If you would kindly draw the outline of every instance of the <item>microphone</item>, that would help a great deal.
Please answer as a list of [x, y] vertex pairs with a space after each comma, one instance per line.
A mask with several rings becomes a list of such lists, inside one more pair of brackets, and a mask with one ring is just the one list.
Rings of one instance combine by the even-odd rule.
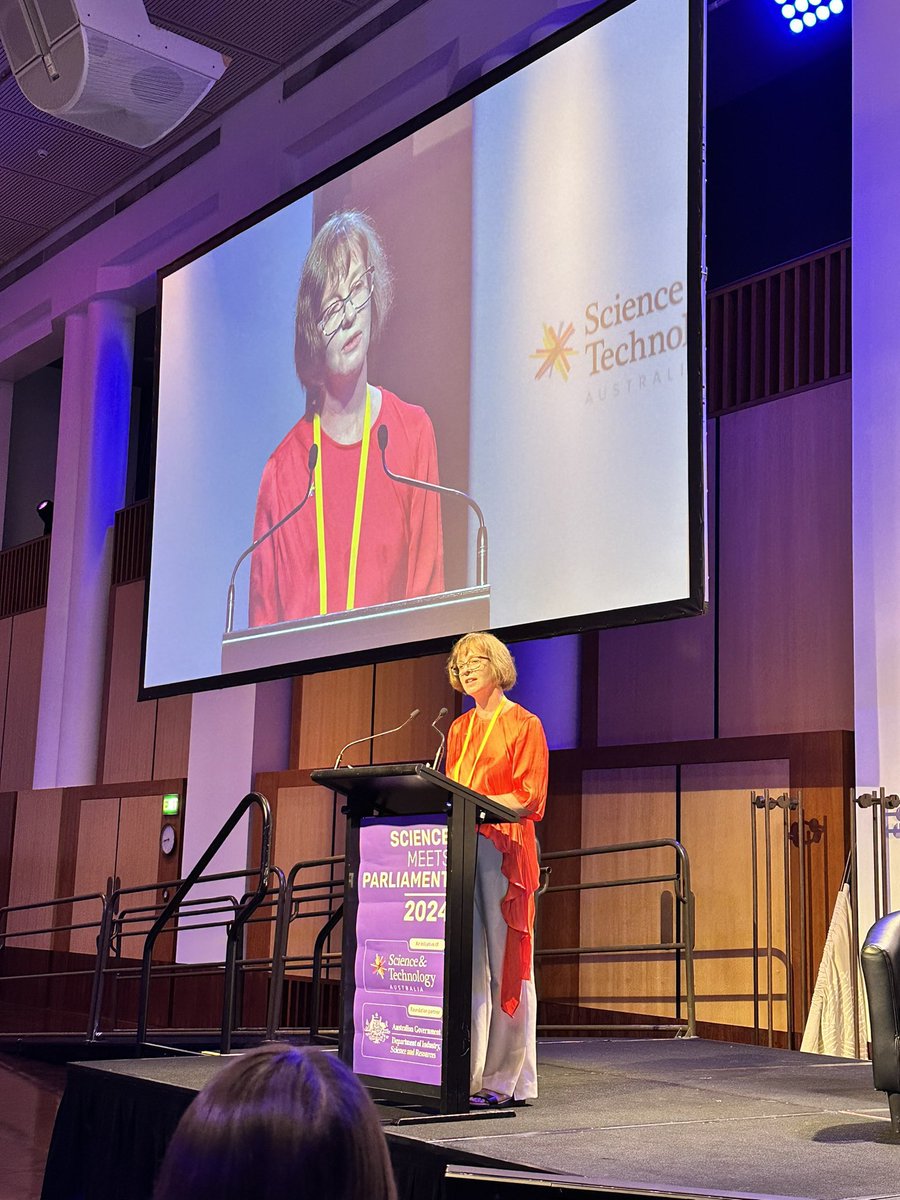
[[377, 428], [377, 439], [381, 451], [382, 465], [385, 472], [392, 481], [440, 494], [455, 496], [464, 500], [474, 511], [479, 522], [476, 545], [476, 581], [479, 587], [487, 584], [488, 570], [488, 534], [482, 510], [473, 498], [461, 490], [396, 474], [389, 469], [386, 462], [386, 450], [389, 438], [388, 426], [382, 422]]
[[239, 556], [232, 571], [228, 589], [225, 633], [230, 633], [233, 629], [235, 594], [235, 580], [238, 569], [243, 560], [302, 509], [309, 499], [313, 488], [314, 471], [318, 458], [318, 446], [314, 443], [310, 448], [308, 456], [308, 480], [306, 492], [302, 500], [284, 516], [262, 534], [246, 549]]
[[440, 734], [440, 743], [431, 765], [432, 769], [436, 770], [443, 754], [446, 741], [446, 737], [445, 733], [437, 728], [438, 723], [448, 712], [447, 707], [442, 707], [435, 720], [431, 723], [431, 727]]
[[343, 754], [350, 748], [358, 744], [371, 741], [383, 736], [397, 732], [403, 728], [419, 715], [420, 709], [416, 708], [411, 712], [407, 718], [396, 727], [371, 735], [350, 741], [339, 751], [334, 764], [334, 769], [340, 767]]

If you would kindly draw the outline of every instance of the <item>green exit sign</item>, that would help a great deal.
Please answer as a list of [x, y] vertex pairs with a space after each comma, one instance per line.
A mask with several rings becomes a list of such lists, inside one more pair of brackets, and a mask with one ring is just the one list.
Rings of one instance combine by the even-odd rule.
[[178, 816], [180, 805], [180, 796], [176, 794], [163, 795], [162, 806], [162, 811], [164, 816]]

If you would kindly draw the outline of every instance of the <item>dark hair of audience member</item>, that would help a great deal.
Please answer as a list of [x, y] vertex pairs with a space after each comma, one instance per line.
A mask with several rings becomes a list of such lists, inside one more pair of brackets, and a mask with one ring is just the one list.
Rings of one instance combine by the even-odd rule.
[[154, 1191], [154, 1200], [241, 1200], [258, 1195], [319, 1200], [396, 1200], [396, 1191], [385, 1138], [371, 1100], [351, 1071], [334, 1055], [283, 1044], [267, 1044], [238, 1057], [221, 1070], [197, 1096], [182, 1117], [167, 1150]]

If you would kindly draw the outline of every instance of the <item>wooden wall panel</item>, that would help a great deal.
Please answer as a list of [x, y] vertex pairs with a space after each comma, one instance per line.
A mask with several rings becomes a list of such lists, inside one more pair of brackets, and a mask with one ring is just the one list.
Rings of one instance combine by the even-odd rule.
[[13, 624], [14, 619], [10, 617], [0, 621], [0, 747], [2, 747], [7, 703], [11, 644]]
[[3, 734], [2, 761], [0, 765], [0, 790], [30, 789], [33, 784], [35, 751], [42, 667], [45, 609], [37, 609], [12, 617], [6, 710]]
[[[83, 800], [78, 807], [78, 826], [73, 894], [106, 893], [108, 879], [115, 874], [116, 850], [118, 838], [119, 812], [119, 797], [96, 797]], [[94, 927], [72, 931], [69, 943], [70, 951], [91, 954], [96, 953], [96, 940], [98, 929]], [[101, 913], [96, 901], [72, 905], [72, 922], [79, 923], [99, 921]]]
[[448, 713], [441, 723], [441, 728], [446, 731], [455, 714], [456, 695], [447, 678], [445, 670], [446, 654], [379, 664], [375, 668], [375, 692], [374, 727], [376, 731], [396, 726], [406, 719], [414, 708], [420, 708], [420, 714], [401, 732], [378, 739], [373, 745], [372, 752], [374, 762], [399, 762], [432, 759], [439, 744], [439, 737], [430, 726], [441, 708], [446, 706]]
[[140, 665], [140, 650], [143, 613], [144, 583], [140, 581], [112, 588], [110, 593], [108, 651], [106, 670], [105, 723], [101, 743], [100, 780], [105, 783], [131, 782], [150, 778], [153, 772], [153, 754], [157, 705], [155, 701], [137, 702]]
[[[298, 759], [290, 765], [300, 769], [314, 769], [332, 765], [339, 750], [350, 740], [372, 733], [372, 706], [374, 671], [372, 665], [305, 676], [301, 685], [295, 689], [295, 709], [291, 722], [299, 728], [292, 741]], [[349, 762], [357, 765], [370, 762], [370, 749], [367, 744], [351, 752]], [[299, 696], [299, 716], [296, 710]]]
[[12, 862], [14, 829], [15, 825], [16, 793], [0, 793], [0, 907], [4, 907], [8, 902], [11, 867]]
[[720, 736], [853, 728], [850, 382], [821, 387], [729, 415], [721, 420], [719, 610]]
[[118, 846], [115, 864], [115, 873], [121, 887], [128, 887], [155, 882], [159, 879], [160, 835], [164, 820], [162, 813], [162, 793], [138, 796], [123, 796], [120, 805]]
[[[273, 859], [287, 873], [296, 862], [327, 857], [342, 853], [345, 818], [336, 812], [333, 794], [325, 789], [314, 786], [286, 787], [278, 789]], [[287, 944], [289, 954], [310, 954], [317, 934], [326, 917], [311, 917], [294, 921]], [[302, 872], [298, 878], [297, 883], [328, 880], [333, 872], [342, 877], [342, 868], [321, 867]], [[328, 904], [318, 902], [301, 906], [300, 912], [323, 912]], [[340, 936], [338, 932], [336, 946], [340, 946]], [[301, 973], [308, 974], [308, 969], [301, 968]]]
[[[598, 667], [598, 745], [611, 745], [707, 738], [714, 736], [715, 588], [710, 585], [710, 610], [702, 616], [600, 631]], [[707, 456], [709, 504], [708, 533], [710, 578], [714, 579], [715, 519], [715, 424], [709, 427]]]
[[[20, 790], [17, 797], [16, 822], [9, 896], [9, 905], [27, 904], [56, 897], [57, 862], [63, 800], [63, 789], [36, 791]], [[10, 914], [7, 928], [9, 932], [43, 928], [52, 924], [53, 909], [39, 909], [19, 914]], [[15, 947], [50, 948], [52, 935], [35, 935], [30, 937], [12, 939], [9, 944]]]
[[156, 704], [156, 734], [154, 747], [152, 779], [187, 777], [192, 705], [192, 695], [162, 698]]
[[[674, 767], [650, 767], [587, 771], [583, 777], [582, 818], [582, 847], [590, 847], [676, 837], [676, 771]], [[674, 952], [624, 954], [582, 959], [580, 981], [582, 1006], [673, 1018], [676, 1014], [677, 971]], [[648, 944], [670, 939], [673, 927], [671, 885], [654, 884], [637, 887], [600, 889], [581, 894], [581, 945], [609, 945]], [[582, 882], [673, 873], [674, 851], [655, 849], [582, 859]]]
[[[789, 763], [777, 761], [686, 765], [681, 768], [681, 840], [689, 855], [696, 903], [695, 979], [698, 1021], [753, 1028], [753, 980], [752, 832], [749, 793], [767, 788], [776, 794], [789, 788]], [[773, 1028], [786, 1030], [786, 946], [784, 924], [784, 880], [782, 851], [783, 811], [775, 810], [769, 816], [772, 844], [773, 991], [778, 998], [773, 1010]], [[760, 994], [765, 996], [767, 987], [764, 819], [761, 811], [755, 821], [760, 882], [757, 915], [761, 953], [758, 958]], [[760, 1027], [766, 1031], [768, 1024], [766, 1004], [760, 1001], [757, 1010]]]
[[[576, 767], [562, 768], [551, 758], [549, 793], [545, 819], [535, 827], [542, 855], [572, 849], [582, 844], [582, 772]], [[536, 950], [578, 946], [581, 937], [580, 918], [580, 893], [576, 892], [546, 893], [536, 901]], [[536, 984], [539, 1000], [578, 1003], [580, 966], [577, 961], [570, 957], [536, 959]], [[581, 879], [580, 860], [544, 860], [550, 871], [548, 879], [550, 887], [579, 883]]]
[[[119, 887], [130, 887], [154, 883], [160, 879], [160, 834], [163, 823], [161, 793], [141, 796], [126, 796], [121, 799], [119, 815], [119, 832], [115, 871]], [[123, 956], [138, 957], [143, 947], [140, 935], [148, 930], [152, 922], [148, 920], [127, 926], [130, 934], [123, 941]], [[120, 910], [151, 905], [159, 899], [154, 888], [121, 899]]]

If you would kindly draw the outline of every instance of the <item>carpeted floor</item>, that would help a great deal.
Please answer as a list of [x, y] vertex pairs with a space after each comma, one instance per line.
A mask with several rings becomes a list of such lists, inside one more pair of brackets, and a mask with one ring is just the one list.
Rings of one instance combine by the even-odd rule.
[[900, 1196], [900, 1138], [891, 1133], [885, 1096], [873, 1090], [870, 1063], [698, 1040], [592, 1040], [541, 1042], [539, 1052], [541, 1096], [534, 1106], [517, 1110], [516, 1120], [407, 1128], [402, 1135], [425, 1139], [452, 1154], [453, 1149], [608, 1184], [636, 1183], [661, 1189], [718, 1191], [808, 1197], [818, 1200]]
[[65, 1083], [65, 1068], [0, 1054], [0, 1200], [39, 1200], [46, 1157], [58, 1105]]

